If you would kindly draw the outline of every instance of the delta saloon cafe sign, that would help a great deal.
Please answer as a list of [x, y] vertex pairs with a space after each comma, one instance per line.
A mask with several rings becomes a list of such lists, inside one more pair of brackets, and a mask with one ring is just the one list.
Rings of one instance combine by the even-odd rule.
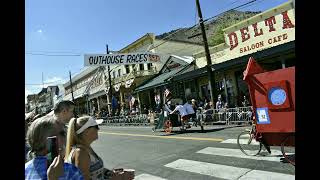
[[234, 58], [249, 54], [265, 49], [269, 48], [295, 40], [295, 25], [294, 10], [291, 5], [286, 3], [286, 4], [273, 9], [267, 11], [262, 14], [253, 17], [241, 23], [231, 27], [224, 29], [225, 33], [225, 38], [228, 48], [224, 50]]

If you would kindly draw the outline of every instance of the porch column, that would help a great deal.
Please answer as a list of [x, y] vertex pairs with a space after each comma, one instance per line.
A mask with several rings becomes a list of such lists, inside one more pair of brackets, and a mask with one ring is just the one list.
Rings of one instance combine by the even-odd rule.
[[100, 111], [100, 98], [99, 97], [95, 98], [97, 99], [97, 104], [98, 108], [97, 111]]
[[229, 106], [229, 99], [227, 89], [227, 85], [226, 81], [225, 72], [223, 72], [223, 80], [225, 93], [226, 101], [228, 104]]
[[141, 108], [140, 95], [141, 94], [137, 93], [138, 102], [139, 106], [139, 114], [141, 114]]

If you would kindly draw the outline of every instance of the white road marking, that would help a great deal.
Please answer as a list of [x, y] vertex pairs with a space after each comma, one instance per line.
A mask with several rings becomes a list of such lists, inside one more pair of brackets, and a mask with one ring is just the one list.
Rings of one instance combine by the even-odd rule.
[[[226, 140], [225, 140], [219, 143], [224, 143], [237, 144], [237, 139], [228, 139]], [[248, 142], [248, 138], [247, 140], [245, 139], [240, 139], [240, 144], [247, 144]], [[251, 144], [254, 145], [259, 145], [259, 142], [254, 139], [253, 138]]]
[[156, 176], [148, 174], [141, 174], [137, 176], [133, 179], [136, 180], [168, 180], [157, 176]]
[[222, 165], [209, 163], [183, 159], [179, 159], [175, 161], [165, 165], [165, 167], [191, 172], [215, 177], [227, 179], [236, 179], [240, 177], [242, 175], [250, 171], [250, 169], [244, 168], [239, 168], [231, 166]]
[[238, 179], [241, 180], [250, 180], [261, 179], [263, 176], [263, 179], [268, 180], [293, 180], [295, 179], [295, 175], [286, 174], [280, 173], [272, 172], [257, 170], [253, 170], [248, 173], [240, 178]]
[[252, 180], [261, 179], [263, 176], [263, 179], [270, 180], [287, 180], [295, 179], [294, 175], [278, 173], [265, 171], [256, 170], [252, 170], [247, 168], [242, 168], [224, 165], [209, 163], [190, 160], [183, 159], [179, 159], [175, 161], [165, 165], [165, 167], [191, 172], [223, 179], [234, 180], [238, 180], [240, 177], [240, 180]]
[[281, 151], [279, 150], [271, 150], [271, 154], [266, 156], [258, 156], [260, 155], [254, 156], [248, 156], [243, 153], [240, 149], [234, 149], [222, 148], [208, 147], [201, 150], [196, 152], [196, 153], [200, 153], [205, 154], [223, 156], [232, 157], [248, 159], [261, 160], [271, 161], [280, 162], [280, 158], [282, 158], [283, 157]]

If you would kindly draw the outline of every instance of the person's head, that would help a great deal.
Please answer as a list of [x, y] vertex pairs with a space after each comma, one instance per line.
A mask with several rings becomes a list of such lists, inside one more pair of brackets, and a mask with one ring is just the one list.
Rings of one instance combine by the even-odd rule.
[[32, 122], [27, 132], [27, 141], [31, 148], [31, 151], [35, 153], [35, 155], [40, 156], [45, 155], [47, 151], [46, 142], [47, 144], [47, 137], [56, 136], [57, 136], [59, 144], [59, 148], [64, 148], [64, 147], [66, 140], [66, 133], [64, 130], [63, 126], [55, 121], [54, 117], [52, 116], [44, 116], [40, 118], [39, 118]]
[[196, 102], [195, 98], [194, 100], [193, 98], [191, 101], [192, 104], [195, 104]]
[[72, 117], [74, 117], [74, 110], [75, 104], [71, 101], [65, 100], [67, 101], [62, 101], [58, 102], [54, 108], [54, 113], [57, 117], [59, 121], [63, 122], [65, 124], [69, 122]]
[[67, 155], [69, 154], [73, 145], [80, 144], [89, 146], [92, 142], [98, 139], [98, 132], [99, 128], [98, 125], [102, 123], [103, 119], [96, 119], [90, 116], [81, 116], [83, 117], [76, 118], [72, 118], [69, 123], [67, 135], [66, 154]]

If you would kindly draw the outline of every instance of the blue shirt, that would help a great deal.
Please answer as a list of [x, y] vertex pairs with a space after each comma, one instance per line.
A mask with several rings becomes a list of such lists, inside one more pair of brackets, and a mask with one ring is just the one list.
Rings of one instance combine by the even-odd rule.
[[[25, 164], [25, 179], [28, 180], [47, 180], [47, 168], [46, 163], [47, 165], [47, 160], [46, 156], [39, 156], [37, 157], [36, 157]], [[59, 180], [84, 180], [82, 174], [78, 168], [73, 165], [69, 163], [64, 163], [64, 175], [59, 177]]]

